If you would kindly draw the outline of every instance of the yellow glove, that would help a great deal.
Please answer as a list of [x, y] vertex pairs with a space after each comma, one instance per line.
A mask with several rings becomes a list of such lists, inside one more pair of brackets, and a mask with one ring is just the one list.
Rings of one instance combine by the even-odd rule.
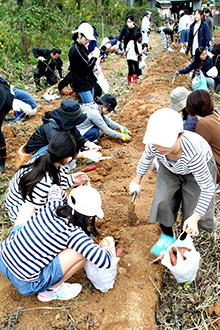
[[122, 134], [126, 134], [126, 130], [129, 135], [132, 135], [130, 131], [125, 127], [123, 127], [122, 129], [121, 127], [121, 132]]
[[122, 134], [122, 140], [126, 142], [129, 142], [131, 140], [131, 136], [124, 134]]

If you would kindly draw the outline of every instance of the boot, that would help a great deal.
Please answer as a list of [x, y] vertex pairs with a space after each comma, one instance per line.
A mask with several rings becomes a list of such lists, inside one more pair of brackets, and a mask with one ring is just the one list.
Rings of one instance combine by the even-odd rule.
[[131, 76], [127, 76], [128, 80], [128, 85], [130, 85], [131, 81]]
[[138, 83], [137, 79], [138, 75], [137, 74], [133, 74], [133, 83], [137, 84]]

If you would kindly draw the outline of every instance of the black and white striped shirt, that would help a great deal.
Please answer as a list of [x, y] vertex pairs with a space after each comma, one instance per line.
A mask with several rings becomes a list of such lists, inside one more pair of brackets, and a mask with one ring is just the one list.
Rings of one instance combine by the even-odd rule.
[[140, 175], [145, 175], [150, 166], [152, 160], [155, 156], [169, 171], [178, 175], [186, 175], [191, 173], [193, 175], [201, 190], [201, 193], [198, 202], [194, 211], [203, 217], [209, 204], [212, 198], [215, 191], [215, 184], [209, 170], [207, 163], [211, 159], [212, 155], [212, 151], [210, 146], [204, 138], [197, 134], [193, 132], [185, 131], [183, 136], [180, 140], [182, 147], [182, 154], [180, 158], [177, 162], [172, 162], [172, 166], [165, 156], [155, 149], [152, 144], [147, 144], [145, 150], [143, 153], [138, 165], [137, 172]]
[[30, 282], [33, 282], [37, 280], [42, 269], [50, 263], [58, 253], [67, 248], [73, 249], [81, 254], [90, 261], [100, 268], [106, 269], [111, 267], [113, 255], [110, 248], [106, 246], [101, 248], [88, 237], [79, 226], [68, 225], [68, 219], [58, 217], [54, 211], [56, 207], [63, 204], [63, 200], [68, 197], [59, 186], [55, 185], [51, 189], [48, 198], [48, 203], [37, 211], [20, 230], [11, 234], [0, 246], [0, 257], [6, 266], [18, 279]]
[[[19, 191], [19, 186], [20, 176], [25, 170], [21, 168], [16, 172], [9, 185], [8, 192], [6, 196], [6, 203], [5, 205], [8, 212], [9, 217], [12, 223], [15, 223], [20, 208], [25, 202], [22, 197]], [[47, 202], [48, 192], [53, 183], [52, 177], [47, 172], [42, 180], [35, 185], [32, 196], [34, 201], [32, 202], [35, 206], [36, 210]], [[69, 176], [68, 173], [69, 169], [64, 166], [60, 166], [59, 170], [60, 172], [61, 184], [62, 190], [66, 190], [74, 185], [71, 173]], [[31, 202], [30, 198], [27, 194], [26, 200]]]

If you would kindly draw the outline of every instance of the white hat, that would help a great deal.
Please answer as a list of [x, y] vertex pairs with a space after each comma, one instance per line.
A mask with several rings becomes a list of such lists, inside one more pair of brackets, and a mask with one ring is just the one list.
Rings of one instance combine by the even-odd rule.
[[146, 132], [142, 143], [149, 144], [154, 144], [168, 148], [172, 147], [175, 143], [178, 137], [178, 134], [183, 131], [183, 122], [182, 118], [180, 114], [174, 110], [168, 108], [164, 108], [156, 111], [150, 116], [148, 123]]
[[178, 112], [182, 110], [186, 107], [186, 103], [188, 95], [192, 92], [188, 91], [185, 87], [176, 87], [171, 93], [171, 108], [174, 110], [178, 111]]
[[93, 28], [90, 24], [85, 22], [85, 23], [80, 24], [77, 30], [72, 31], [72, 33], [74, 33], [78, 32], [84, 34], [85, 37], [89, 40], [95, 40], [95, 38], [93, 34]]
[[[85, 186], [80, 186], [76, 188], [72, 189], [68, 199], [68, 205], [70, 206], [79, 213], [80, 213], [87, 216], [96, 216], [100, 218], [103, 218], [104, 214], [102, 209], [101, 208], [102, 201], [99, 192], [94, 188], [93, 188], [89, 185]], [[75, 198], [75, 205], [73, 202], [71, 197]]]

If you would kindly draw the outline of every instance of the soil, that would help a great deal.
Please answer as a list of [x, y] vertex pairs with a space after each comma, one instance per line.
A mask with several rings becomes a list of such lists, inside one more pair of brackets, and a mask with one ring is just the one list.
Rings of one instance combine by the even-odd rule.
[[[170, 106], [170, 92], [178, 86], [184, 86], [190, 90], [191, 84], [188, 75], [178, 76], [172, 86], [172, 79], [176, 70], [184, 67], [190, 63], [190, 57], [179, 52], [180, 45], [176, 46], [174, 52], [163, 52], [161, 35], [153, 33], [151, 37], [152, 48], [146, 60], [147, 67], [143, 71], [143, 79], [136, 85], [127, 86], [127, 70], [126, 59], [122, 56], [110, 55], [107, 61], [102, 63], [103, 72], [110, 84], [110, 92], [118, 98], [117, 114], [111, 114], [112, 119], [127, 127], [132, 133], [132, 141], [127, 143], [102, 135], [98, 142], [103, 148], [103, 156], [109, 156], [114, 158], [99, 162], [96, 169], [88, 173], [92, 184], [101, 194], [105, 217], [97, 221], [97, 225], [100, 235], [96, 238], [100, 240], [106, 236], [114, 236], [117, 248], [122, 248], [123, 252], [118, 265], [118, 271], [113, 289], [105, 293], [96, 290], [87, 278], [83, 269], [70, 279], [70, 282], [80, 282], [83, 287], [82, 293], [75, 299], [68, 301], [53, 301], [49, 303], [41, 303], [35, 295], [31, 296], [21, 296], [8, 280], [0, 273], [0, 303], [1, 329], [91, 329], [120, 330], [142, 329], [151, 330], [156, 329], [155, 320], [155, 310], [159, 308], [158, 303], [163, 272], [163, 265], [148, 263], [155, 258], [150, 253], [150, 249], [159, 237], [159, 228], [157, 224], [149, 224], [148, 220], [156, 182], [156, 174], [149, 169], [143, 180], [141, 194], [135, 199], [135, 218], [132, 227], [129, 212], [131, 200], [128, 190], [129, 184], [135, 174], [138, 162], [144, 149], [142, 142], [149, 116], [157, 109]], [[45, 101], [42, 97], [43, 92], [33, 94], [38, 105], [37, 114], [24, 122], [11, 125], [5, 122], [3, 126], [7, 148], [7, 164], [6, 175], [11, 174], [15, 172], [14, 164], [16, 151], [29, 137], [41, 122], [42, 115], [47, 111], [57, 108], [62, 100], [70, 98], [77, 99], [75, 94], [64, 96], [52, 102]], [[78, 170], [86, 166], [86, 161], [77, 162]], [[14, 116], [12, 111], [9, 115]]]

